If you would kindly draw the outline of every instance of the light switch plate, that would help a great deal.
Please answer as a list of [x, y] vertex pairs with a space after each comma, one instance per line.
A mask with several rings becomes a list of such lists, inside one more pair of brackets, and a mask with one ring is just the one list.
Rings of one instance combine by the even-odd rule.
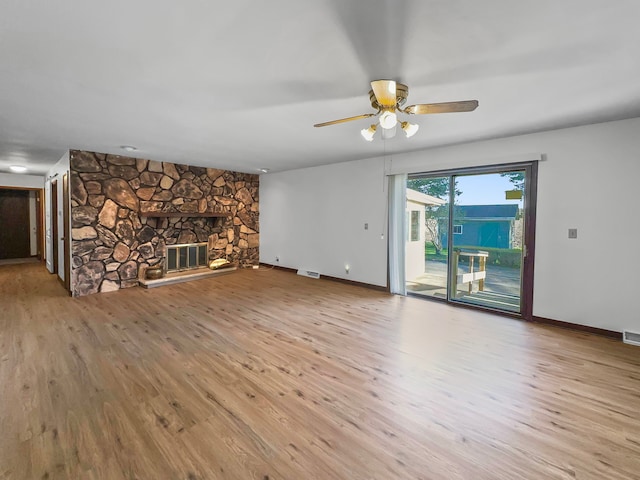
[[571, 239], [577, 239], [577, 229], [575, 228], [571, 228], [569, 229], [568, 230], [568, 238]]

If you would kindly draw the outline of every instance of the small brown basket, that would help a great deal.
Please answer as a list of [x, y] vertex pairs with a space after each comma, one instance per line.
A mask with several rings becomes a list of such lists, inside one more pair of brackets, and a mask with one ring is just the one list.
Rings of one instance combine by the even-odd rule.
[[163, 268], [161, 264], [156, 265], [148, 267], [145, 272], [145, 278], [149, 280], [152, 280], [161, 278], [164, 276], [164, 272]]

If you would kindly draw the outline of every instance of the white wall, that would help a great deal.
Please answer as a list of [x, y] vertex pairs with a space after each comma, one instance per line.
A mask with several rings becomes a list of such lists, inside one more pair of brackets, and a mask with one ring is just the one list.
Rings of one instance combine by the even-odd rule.
[[[535, 158], [530, 152], [539, 152], [545, 155], [539, 166], [535, 276], [533, 315], [617, 331], [625, 329], [640, 331], [640, 320], [635, 299], [640, 287], [634, 254], [640, 233], [637, 193], [640, 179], [640, 118], [434, 149], [394, 156], [388, 171], [396, 173], [426, 171], [500, 163]], [[322, 273], [379, 285], [386, 284], [386, 241], [380, 242], [379, 231], [361, 232], [364, 219], [377, 219], [377, 229], [382, 223], [386, 194], [381, 187], [382, 164], [380, 158], [334, 165], [265, 175], [261, 180], [261, 261], [272, 264], [275, 254], [280, 254], [283, 266], [315, 268]], [[348, 278], [340, 269], [340, 260], [350, 255], [357, 255], [358, 266]], [[578, 228], [578, 240], [568, 240], [567, 228]], [[355, 209], [348, 198], [359, 203]]]
[[[382, 286], [386, 285], [387, 278], [386, 207], [387, 189], [382, 159], [373, 159], [262, 175], [260, 181], [260, 261], [289, 268], [313, 270], [325, 275]], [[345, 273], [345, 264], [350, 264], [350, 273]], [[366, 222], [369, 229], [363, 229]]]
[[45, 176], [26, 175], [18, 174], [10, 174], [0, 173], [0, 186], [10, 187], [27, 188], [44, 188]]
[[[51, 169], [46, 175], [45, 188], [45, 235], [46, 263], [48, 271], [53, 272], [53, 265], [52, 258], [53, 252], [52, 221], [57, 221], [58, 225], [58, 276], [64, 281], [64, 245], [61, 239], [64, 235], [63, 190], [63, 175], [69, 171], [70, 164], [68, 151]], [[57, 180], [57, 188], [58, 212], [51, 212], [51, 180]], [[70, 211], [66, 213], [70, 216]]]

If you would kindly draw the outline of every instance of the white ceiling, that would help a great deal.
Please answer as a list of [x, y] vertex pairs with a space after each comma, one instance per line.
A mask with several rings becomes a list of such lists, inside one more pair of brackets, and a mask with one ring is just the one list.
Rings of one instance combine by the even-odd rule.
[[33, 174], [42, 174], [70, 148], [127, 155], [120, 145], [136, 145], [135, 157], [252, 172], [263, 166], [275, 171], [382, 155], [384, 141], [365, 142], [358, 133], [372, 122], [364, 120], [322, 128], [312, 128], [314, 123], [370, 112], [369, 81], [380, 78], [396, 79], [410, 85], [408, 104], [477, 99], [481, 106], [473, 113], [411, 116], [421, 129], [411, 140], [400, 134], [387, 142], [386, 150], [396, 152], [575, 125], [640, 116], [640, 0], [540, 0], [533, 2], [506, 0], [272, 0], [268, 1], [78, 0], [36, 1], [4, 0], [0, 3], [0, 172], [7, 172], [10, 164], [25, 164]]

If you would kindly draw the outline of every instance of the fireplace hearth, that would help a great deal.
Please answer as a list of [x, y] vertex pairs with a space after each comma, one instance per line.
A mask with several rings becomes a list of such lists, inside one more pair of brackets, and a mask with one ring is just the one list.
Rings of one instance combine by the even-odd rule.
[[233, 272], [237, 270], [237, 266], [232, 266], [228, 268], [213, 270], [206, 268], [202, 268], [171, 273], [164, 276], [162, 278], [154, 279], [141, 278], [139, 282], [145, 288], [153, 288], [204, 279], [225, 275]]

